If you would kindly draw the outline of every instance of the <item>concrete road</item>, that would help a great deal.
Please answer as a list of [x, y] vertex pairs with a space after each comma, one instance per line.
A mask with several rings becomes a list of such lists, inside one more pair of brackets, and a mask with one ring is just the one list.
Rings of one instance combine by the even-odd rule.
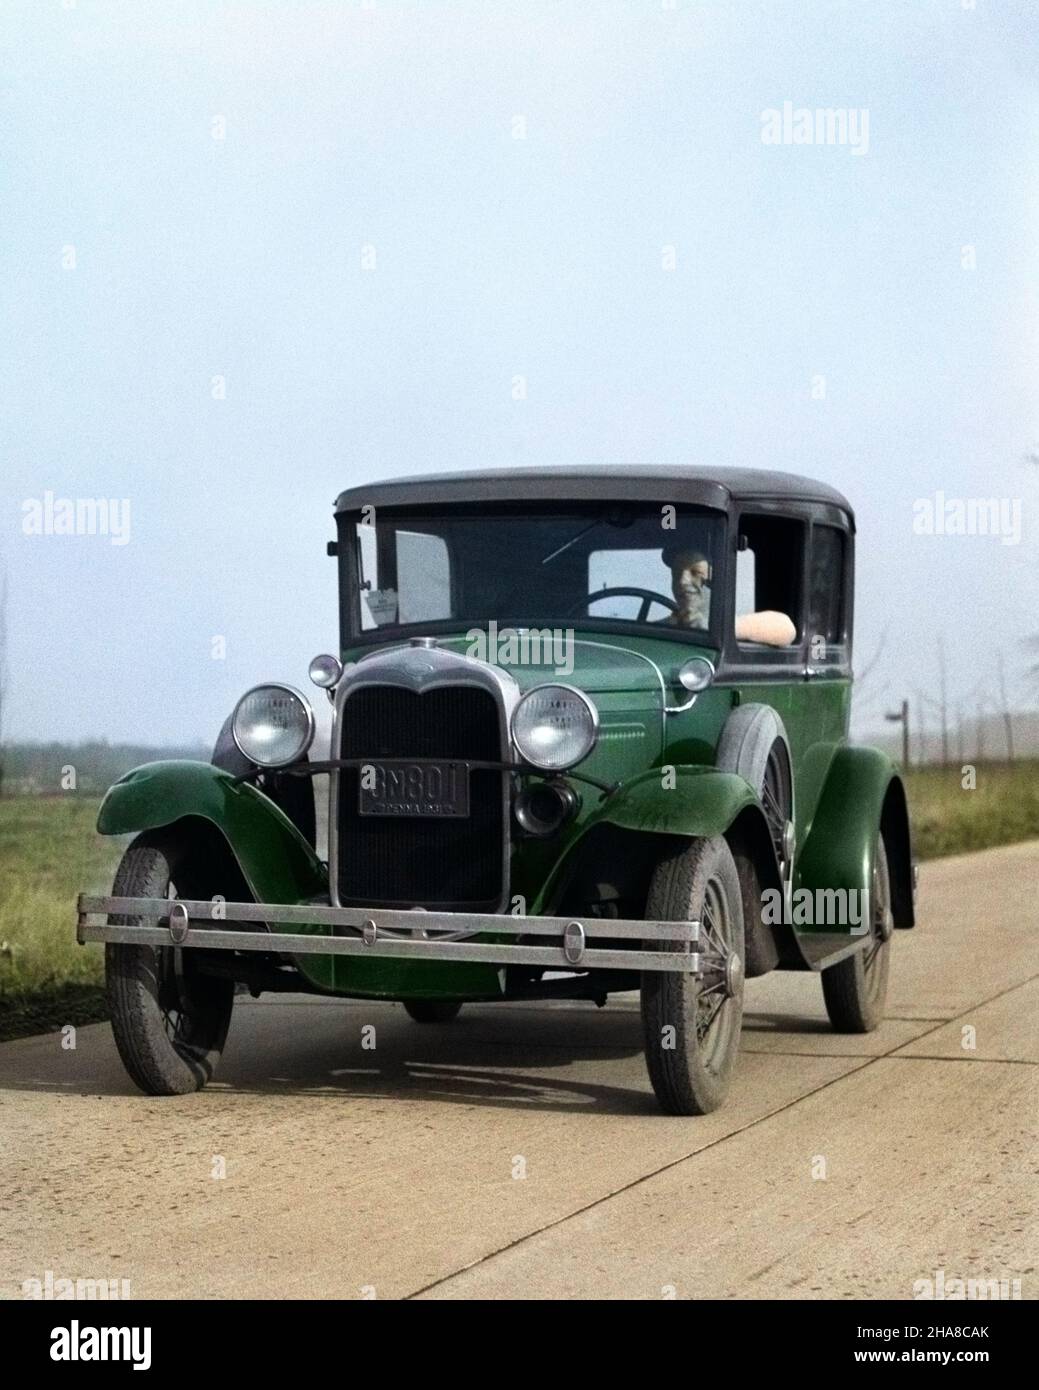
[[[816, 976], [777, 975], [750, 984], [742, 1055], [728, 1105], [705, 1119], [673, 1119], [657, 1113], [642, 1061], [637, 999], [624, 995], [600, 1012], [590, 1005], [472, 1007], [445, 1028], [416, 1026], [399, 1007], [300, 999], [238, 1003], [219, 1080], [197, 1096], [158, 1100], [139, 1097], [123, 1074], [106, 1025], [80, 1029], [73, 1052], [55, 1034], [0, 1046], [0, 1296], [18, 1297], [27, 1278], [129, 1279], [131, 1296], [534, 1298], [914, 1297], [914, 1281], [937, 1277], [1019, 1280], [1022, 1298], [1037, 1296], [1039, 1079], [1039, 842], [924, 865], [919, 928], [896, 934], [888, 1022], [869, 1037], [839, 1037], [828, 1031]], [[376, 1051], [361, 1048], [365, 1024], [376, 1026]]]

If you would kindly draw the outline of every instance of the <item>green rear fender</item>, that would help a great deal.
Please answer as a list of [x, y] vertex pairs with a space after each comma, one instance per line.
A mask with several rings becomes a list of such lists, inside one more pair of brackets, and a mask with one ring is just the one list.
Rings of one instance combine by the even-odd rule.
[[211, 823], [223, 835], [255, 900], [261, 902], [298, 903], [328, 891], [328, 880], [324, 865], [282, 810], [256, 787], [236, 781], [231, 774], [208, 763], [177, 760], [146, 763], [127, 774], [110, 788], [102, 803], [96, 828], [103, 835], [137, 834], [172, 826], [191, 817]]
[[[894, 921], [897, 927], [911, 927], [914, 922], [913, 893], [913, 864], [908, 813], [904, 788], [896, 767], [884, 753], [869, 747], [845, 745], [834, 754], [816, 812], [796, 864], [795, 889], [844, 891], [868, 894], [872, 880], [873, 853], [879, 828], [883, 828], [889, 861]], [[795, 928], [805, 953], [817, 962], [848, 946], [849, 932], [798, 925], [795, 917]], [[854, 944], [862, 944], [859, 935]]]

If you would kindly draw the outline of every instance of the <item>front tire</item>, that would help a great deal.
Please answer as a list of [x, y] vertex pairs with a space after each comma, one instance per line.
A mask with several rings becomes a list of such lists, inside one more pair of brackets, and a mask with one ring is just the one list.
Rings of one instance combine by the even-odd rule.
[[[179, 948], [107, 944], [105, 954], [107, 1000], [114, 1037], [124, 1067], [135, 1084], [148, 1095], [178, 1095], [200, 1090], [213, 1075], [221, 1055], [228, 1030], [234, 998], [234, 981], [202, 974], [197, 965], [197, 953]], [[173, 865], [163, 848], [135, 841], [125, 853], [115, 876], [112, 896], [166, 898], [172, 894]], [[120, 924], [135, 924], [136, 917], [115, 918]]]
[[[740, 876], [731, 851], [723, 836], [692, 840], [663, 861], [654, 872], [646, 907], [646, 920], [701, 922], [701, 938], [698, 950], [706, 956], [704, 976], [673, 972], [643, 972], [641, 991], [641, 1008], [647, 1069], [661, 1109], [671, 1115], [702, 1115], [717, 1109], [725, 1099], [739, 1048], [743, 1006], [744, 958], [744, 913]], [[683, 943], [646, 943], [648, 949], [685, 950]]]
[[823, 993], [828, 1015], [835, 1032], [851, 1034], [874, 1031], [884, 1017], [890, 960], [890, 943], [893, 927], [889, 865], [883, 835], [878, 833], [875, 851], [870, 901], [871, 927], [869, 942], [854, 954], [821, 972]]

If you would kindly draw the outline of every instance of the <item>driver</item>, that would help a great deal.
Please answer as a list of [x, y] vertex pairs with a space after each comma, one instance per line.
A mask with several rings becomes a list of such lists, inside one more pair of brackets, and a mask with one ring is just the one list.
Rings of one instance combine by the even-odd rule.
[[678, 608], [665, 621], [670, 625], [702, 629], [709, 628], [711, 567], [705, 555], [697, 549], [677, 547], [663, 550], [662, 559], [671, 569], [671, 589]]
[[[673, 547], [662, 551], [662, 559], [671, 569], [672, 591], [678, 609], [665, 620], [668, 625], [704, 629], [709, 627], [711, 567], [705, 555], [694, 548]], [[735, 636], [738, 641], [781, 647], [789, 646], [796, 641], [797, 630], [789, 615], [773, 610], [763, 610], [737, 616], [735, 620]]]

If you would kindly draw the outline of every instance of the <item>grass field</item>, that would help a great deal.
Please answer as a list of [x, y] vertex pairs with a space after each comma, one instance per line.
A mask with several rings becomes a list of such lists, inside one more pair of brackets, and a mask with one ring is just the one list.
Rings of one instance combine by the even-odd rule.
[[78, 946], [75, 941], [75, 896], [80, 891], [108, 891], [123, 844], [97, 835], [94, 826], [100, 798], [68, 797], [23, 797], [0, 800], [0, 1038], [36, 1031], [37, 1025], [55, 1026], [54, 1021], [80, 1023], [104, 1016], [100, 987], [103, 977], [103, 952], [100, 946]]
[[1013, 763], [977, 763], [975, 790], [965, 789], [960, 765], [948, 768], [932, 767], [912, 770], [906, 780], [917, 856], [924, 860], [1039, 837], [1039, 760], [1023, 760]]
[[[104, 1017], [102, 948], [75, 944], [75, 896], [80, 891], [107, 892], [124, 842], [100, 838], [94, 828], [98, 798], [72, 797], [24, 797], [0, 800], [0, 1039]], [[910, 772], [908, 784], [917, 856], [926, 859], [1039, 836], [1039, 761], [1011, 764], [977, 764], [977, 789], [963, 788], [960, 768], [927, 768]]]

